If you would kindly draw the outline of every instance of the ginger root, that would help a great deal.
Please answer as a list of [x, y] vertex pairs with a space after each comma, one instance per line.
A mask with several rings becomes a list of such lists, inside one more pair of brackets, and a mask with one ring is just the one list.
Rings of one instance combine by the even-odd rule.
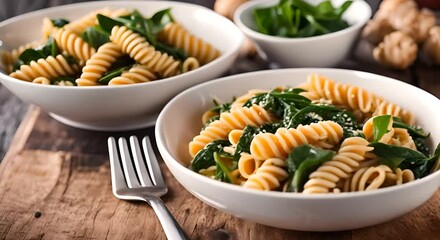
[[440, 64], [439, 57], [440, 42], [439, 30], [429, 30], [440, 28], [440, 26], [436, 26], [436, 18], [434, 13], [430, 10], [425, 8], [421, 9], [414, 0], [383, 0], [374, 16], [365, 26], [362, 33], [363, 38], [375, 46], [373, 52], [373, 56], [375, 60], [391, 68], [404, 69], [411, 65], [416, 59], [418, 50], [423, 44], [423, 52], [431, 64]]
[[380, 43], [386, 35], [394, 31], [394, 30], [391, 25], [390, 25], [386, 19], [373, 19], [368, 21], [364, 28], [362, 32], [362, 37], [366, 39], [369, 42], [374, 45], [376, 45]]
[[411, 65], [416, 59], [417, 55], [418, 47], [414, 39], [404, 32], [400, 31], [396, 31], [387, 35], [384, 39], [373, 51], [373, 56], [378, 62], [383, 64], [389, 67], [397, 69], [404, 69]]
[[429, 36], [426, 41], [423, 47], [423, 52], [425, 55], [427, 59], [431, 64], [440, 65], [440, 26], [436, 26], [431, 28], [429, 32]]

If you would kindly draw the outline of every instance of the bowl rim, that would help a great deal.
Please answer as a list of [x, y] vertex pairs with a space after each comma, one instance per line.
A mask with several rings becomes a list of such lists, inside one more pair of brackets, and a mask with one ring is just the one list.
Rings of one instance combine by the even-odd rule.
[[[277, 69], [263, 70], [244, 73], [223, 77], [196, 85], [183, 91], [170, 100], [162, 110], [157, 119], [155, 129], [155, 134], [156, 144], [165, 163], [172, 173], [170, 166], [177, 171], [181, 171], [183, 174], [200, 182], [201, 181], [207, 184], [212, 184], [227, 191], [242, 192], [246, 194], [257, 195], [263, 197], [270, 197], [288, 199], [324, 200], [335, 199], [353, 199], [384, 194], [391, 194], [394, 192], [416, 187], [435, 180], [440, 178], [440, 170], [414, 181], [385, 188], [376, 189], [372, 191], [350, 192], [343, 192], [335, 194], [307, 194], [292, 192], [266, 191], [244, 188], [240, 186], [215, 180], [197, 173], [182, 164], [175, 158], [171, 154], [166, 148], [164, 132], [162, 130], [165, 116], [171, 107], [184, 96], [192, 92], [198, 92], [207, 86], [220, 83], [224, 81], [237, 80], [244, 77], [251, 77], [260, 74], [280, 73], [287, 72], [302, 72], [306, 71], [311, 72], [334, 72], [351, 75], [354, 74], [366, 74], [374, 78], [380, 78], [386, 81], [398, 82], [398, 84], [406, 85], [416, 91], [436, 101], [440, 106], [440, 100], [430, 93], [422, 89], [405, 82], [389, 77], [373, 73], [363, 71], [337, 68], [286, 68], [282, 69]], [[440, 188], [440, 185], [436, 188]]]
[[[183, 76], [190, 78], [192, 75], [197, 74], [201, 71], [208, 71], [206, 68], [227, 60], [237, 54], [244, 41], [245, 36], [239, 28], [229, 19], [217, 13], [211, 9], [201, 5], [185, 2], [152, 0], [144, 1], [125, 1], [121, 0], [111, 1], [107, 0], [105, 1], [95, 1], [71, 3], [37, 10], [21, 14], [0, 22], [0, 29], [15, 22], [19, 21], [24, 18], [30, 18], [42, 15], [46, 13], [61, 11], [65, 11], [71, 8], [84, 8], [96, 6], [97, 7], [110, 7], [122, 4], [127, 4], [134, 7], [136, 5], [163, 4], [171, 7], [180, 6], [187, 6], [196, 9], [201, 9], [215, 15], [217, 17], [236, 30], [235, 36], [238, 41], [228, 46], [231, 46], [229, 50], [222, 53], [219, 57], [208, 63], [203, 65], [196, 69], [174, 76], [161, 79], [154, 81], [132, 84], [116, 85], [112, 86], [104, 85], [74, 87], [70, 86], [38, 84], [14, 78], [10, 76], [2, 71], [0, 71], [0, 83], [2, 80], [17, 82], [17, 84], [21, 84], [35, 87], [63, 89], [80, 89], [88, 91], [93, 90], [107, 89], [111, 88], [116, 89], [130, 88], [147, 84], [150, 86], [165, 84], [170, 81], [180, 78]], [[204, 38], [200, 36], [196, 36], [202, 39]], [[76, 92], [81, 90], [72, 90]], [[0, 47], [1, 45], [1, 38], [0, 40]]]
[[353, 4], [354, 3], [360, 4], [360, 7], [365, 8], [362, 10], [367, 11], [366, 19], [360, 19], [354, 24], [348, 27], [338, 31], [316, 36], [296, 38], [291, 38], [278, 36], [274, 36], [262, 33], [252, 29], [244, 23], [241, 19], [242, 14], [246, 11], [264, 4], [272, 3], [276, 4], [279, 0], [252, 0], [244, 3], [238, 7], [234, 13], [233, 19], [236, 24], [246, 35], [258, 40], [263, 41], [273, 41], [281, 43], [302, 43], [311, 41], [311, 42], [323, 40], [327, 38], [340, 36], [353, 31], [359, 29], [365, 25], [367, 21], [371, 18], [372, 14], [372, 10], [370, 5], [363, 0], [353, 0]]

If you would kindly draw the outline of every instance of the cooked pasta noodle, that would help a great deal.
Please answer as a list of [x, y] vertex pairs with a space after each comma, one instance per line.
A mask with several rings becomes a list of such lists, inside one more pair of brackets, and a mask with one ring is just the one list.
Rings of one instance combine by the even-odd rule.
[[69, 76], [74, 75], [78, 72], [79, 68], [76, 64], [69, 64], [69, 63], [64, 56], [60, 54], [55, 57], [51, 56], [45, 59], [39, 59], [37, 62], [33, 61], [28, 65], [22, 65], [19, 70], [11, 73], [10, 76], [19, 79], [31, 82], [36, 78], [41, 77], [45, 77], [50, 79], [62, 76]]
[[155, 74], [148, 70], [149, 69], [147, 66], [143, 65], [138, 65], [131, 68], [127, 71], [121, 74], [121, 76], [113, 78], [108, 84], [109, 85], [117, 85], [132, 84], [152, 81], [157, 79], [157, 77]]
[[95, 49], [92, 47], [80, 37], [76, 34], [68, 29], [63, 29], [61, 28], [56, 30], [53, 34], [53, 36], [58, 46], [69, 54], [80, 60], [80, 65], [85, 64], [87, 60], [91, 58], [91, 56], [95, 54]]
[[159, 35], [159, 39], [163, 40], [164, 42], [173, 46], [177, 48], [181, 48], [191, 56], [199, 60], [201, 64], [205, 64], [210, 62], [220, 56], [220, 52], [216, 49], [210, 44], [188, 32], [180, 23], [173, 22], [166, 25]]
[[331, 121], [321, 121], [323, 122], [313, 123], [309, 125], [301, 125], [296, 128], [292, 128], [288, 129], [284, 128], [279, 128], [275, 134], [269, 133], [261, 133], [255, 136], [250, 146], [251, 154], [258, 160], [271, 158], [275, 157], [285, 159], [290, 152], [296, 147], [303, 144], [317, 144], [327, 148], [331, 148], [338, 144], [343, 135], [343, 130], [341, 126], [335, 122]]
[[117, 45], [111, 42], [110, 42], [101, 46], [96, 53], [92, 55], [90, 59], [86, 62], [85, 66], [82, 68], [82, 72], [80, 78], [75, 81], [79, 86], [87, 86], [98, 85], [98, 81], [103, 75], [111, 66], [116, 60], [119, 57], [123, 55], [121, 48]]
[[[46, 17], [42, 19], [42, 36], [41, 40], [26, 44], [11, 51], [0, 52], [0, 67], [12, 76], [17, 76], [19, 80], [32, 81], [38, 77], [48, 78], [52, 84], [57, 85], [64, 84], [54, 79], [63, 72], [65, 77], [69, 77], [69, 81], [64, 83], [79, 86], [116, 85], [140, 83], [170, 77], [197, 69], [203, 64], [219, 56], [220, 52], [201, 39], [189, 34], [184, 36], [191, 36], [191, 43], [196, 43], [197, 50], [190, 46], [188, 48], [174, 47], [158, 39], [159, 32], [168, 23], [174, 24], [174, 18], [168, 10], [166, 15], [160, 15], [159, 19], [149, 22], [153, 25], [143, 30], [139, 30], [139, 17], [149, 20], [158, 15], [154, 14], [150, 18], [143, 16], [136, 10], [102, 8], [91, 12], [80, 18], [71, 21], [67, 19]], [[73, 65], [69, 68], [56, 56], [61, 53], [67, 62]], [[49, 59], [51, 70], [45, 65]], [[56, 60], [58, 65], [58, 70], [54, 70]], [[75, 82], [70, 82], [72, 78], [76, 78]], [[146, 40], [151, 38], [152, 44]], [[28, 49], [25, 55], [21, 54]], [[76, 71], [79, 66], [81, 71]], [[39, 80], [35, 82], [44, 83]]]
[[384, 183], [386, 179], [386, 174], [393, 172], [388, 166], [384, 165], [380, 165], [378, 166], [368, 167], [362, 168], [356, 171], [351, 178], [348, 178], [344, 185], [344, 192], [357, 191], [368, 191], [377, 189], [381, 187]]
[[48, 78], [44, 77], [39, 77], [35, 78], [33, 81], [32, 79], [32, 83], [42, 84], [46, 85], [50, 85], [51, 83], [51, 82]]
[[189, 57], [183, 62], [182, 67], [182, 71], [183, 73], [186, 72], [193, 70], [199, 67], [200, 66], [199, 62], [196, 58], [192, 57]]
[[234, 146], [236, 146], [238, 143], [244, 131], [240, 129], [235, 129], [231, 131], [228, 135], [228, 139], [230, 143]]
[[395, 104], [386, 102], [385, 101], [379, 104], [379, 105], [373, 114], [373, 116], [384, 115], [390, 115], [395, 116], [400, 118], [405, 122], [411, 125], [413, 125], [415, 121], [414, 119], [414, 115], [410, 112], [407, 111], [403, 109], [399, 106]]
[[30, 48], [33, 48], [41, 45], [43, 43], [40, 41], [34, 41], [30, 43], [28, 43], [23, 45], [18, 47], [19, 48], [14, 49], [10, 52], [6, 52], [2, 53], [2, 60], [5, 65], [6, 69], [5, 68], [6, 72], [11, 73], [12, 71], [13, 65], [18, 59], [21, 54], [26, 50]]
[[[214, 101], [216, 106], [203, 113], [202, 121], [206, 125], [201, 131], [189, 144], [189, 153], [193, 157], [190, 168], [196, 171], [213, 162], [220, 163], [216, 156], [222, 156], [221, 167], [210, 173], [211, 178], [253, 189], [301, 192], [305, 194], [330, 193], [335, 194], [343, 192], [368, 191], [403, 184], [425, 176], [439, 169], [440, 161], [438, 160], [440, 145], [430, 154], [425, 140], [428, 136], [421, 127], [412, 124], [415, 119], [411, 113], [402, 109], [398, 105], [387, 102], [381, 98], [360, 88], [336, 82], [312, 73], [306, 83], [298, 86], [309, 91], [303, 92], [288, 86], [280, 86], [270, 90], [252, 89], [230, 102], [219, 104], [219, 100]], [[248, 120], [245, 116], [252, 116], [260, 121]], [[253, 111], [247, 107], [251, 102]]]
[[[371, 117], [373, 118], [368, 119], [363, 126], [363, 128], [362, 130], [364, 135], [367, 140], [371, 141], [373, 140], [374, 132], [373, 122], [375, 117]], [[391, 140], [394, 134], [393, 121], [391, 117], [389, 123], [387, 127], [388, 132], [383, 135], [379, 140], [379, 142], [385, 143], [389, 143]]]
[[365, 114], [370, 114], [374, 112], [379, 104], [383, 101], [381, 98], [367, 91], [356, 86], [351, 86], [347, 84], [340, 83], [323, 76], [316, 74], [311, 74], [308, 78], [308, 84], [304, 87], [308, 90], [317, 94], [320, 98], [324, 98], [332, 101], [333, 104], [337, 105], [341, 105], [353, 110], [359, 110]]
[[358, 168], [360, 163], [365, 160], [365, 153], [372, 150], [374, 148], [368, 146], [369, 142], [362, 138], [358, 137], [351, 137], [353, 138], [348, 138], [343, 141], [337, 154], [333, 157], [331, 161], [325, 162], [315, 171], [309, 175], [309, 180], [305, 183], [303, 193], [324, 193], [331, 192], [335, 188], [337, 183], [340, 179], [344, 179], [348, 178], [350, 174]]
[[43, 20], [43, 21], [42, 31], [43, 39], [45, 39], [49, 38], [54, 31], [56, 31], [57, 27], [55, 27], [51, 19], [47, 17], [46, 16]]
[[114, 26], [111, 32], [110, 40], [121, 47], [122, 51], [127, 54], [140, 64], [148, 66], [151, 71], [157, 72], [164, 77], [168, 77], [176, 75], [179, 73], [179, 67], [181, 63], [172, 57], [165, 53], [161, 53], [160, 51], [156, 51], [154, 47], [147, 42], [145, 38], [124, 26]]
[[249, 90], [246, 94], [239, 97], [234, 101], [232, 102], [231, 106], [231, 110], [238, 109], [236, 108], [241, 108], [248, 100], [258, 94], [262, 93], [266, 93], [267, 91], [268, 90], [253, 89], [251, 90]]
[[392, 145], [406, 147], [415, 150], [417, 150], [416, 146], [414, 141], [408, 132], [408, 130], [403, 128], [394, 128], [394, 134], [391, 140], [390, 139], [390, 144]]
[[243, 178], [247, 179], [263, 164], [264, 160], [257, 160], [250, 154], [246, 153], [242, 153], [238, 162], [238, 169], [240, 174]]
[[245, 107], [231, 112], [225, 112], [221, 114], [219, 119], [209, 124], [205, 129], [201, 131], [199, 135], [193, 138], [193, 139], [189, 144], [189, 150], [192, 157], [193, 157], [207, 144], [215, 140], [222, 139], [227, 139], [229, 132], [234, 129], [243, 129], [248, 125], [255, 126], [260, 126], [265, 123], [270, 122], [272, 118], [268, 112], [263, 108], [257, 105], [254, 105], [249, 108]]
[[123, 9], [118, 9], [112, 10], [108, 8], [102, 8], [104, 9], [99, 9], [92, 12], [86, 15], [79, 19], [73, 21], [65, 25], [64, 28], [68, 29], [76, 33], [76, 34], [80, 34], [84, 32], [88, 27], [92, 27], [97, 25], [98, 23], [97, 18], [97, 14], [101, 14], [112, 18], [128, 14], [131, 12], [126, 9], [122, 8]]
[[272, 190], [278, 188], [281, 184], [279, 183], [288, 178], [288, 172], [283, 168], [287, 165], [284, 160], [276, 158], [271, 158], [264, 161], [262, 165], [251, 175], [243, 185], [244, 188], [249, 188], [263, 190]]

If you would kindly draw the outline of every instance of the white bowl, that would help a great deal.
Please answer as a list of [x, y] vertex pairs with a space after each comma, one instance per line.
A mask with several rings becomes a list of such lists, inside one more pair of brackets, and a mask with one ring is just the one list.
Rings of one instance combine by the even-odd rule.
[[433, 143], [440, 143], [440, 111], [440, 100], [423, 90], [397, 80], [386, 77], [364, 72], [335, 69], [281, 69], [247, 73], [223, 78], [195, 86], [183, 92], [170, 101], [159, 115], [155, 131], [158, 148], [167, 166], [178, 181], [190, 192], [205, 203], [230, 214], [262, 224], [280, 228], [307, 231], [335, 231], [359, 228], [381, 223], [408, 213], [426, 202], [440, 186], [440, 170], [419, 180], [400, 185], [367, 192], [309, 195], [298, 193], [272, 192], [255, 190], [217, 181], [199, 174], [187, 168], [191, 158], [188, 152], [188, 143], [199, 133], [202, 126], [200, 117], [204, 111], [212, 107], [212, 97], [228, 103], [234, 96], [239, 96], [251, 89], [269, 89], [284, 85], [295, 86], [305, 81], [309, 73], [319, 73], [341, 82], [358, 86], [384, 97], [413, 112], [418, 123], [429, 133]]
[[198, 5], [179, 2], [163, 1], [101, 1], [67, 5], [41, 10], [11, 18], [0, 23], [0, 50], [11, 50], [23, 44], [41, 39], [41, 26], [43, 17], [58, 18], [64, 18], [74, 20], [89, 13], [94, 10], [109, 7], [114, 9], [119, 8], [136, 9], [146, 16], [150, 16], [158, 10], [171, 7], [173, 16], [192, 33], [208, 42], [221, 51], [221, 56], [215, 60], [199, 68], [177, 76], [151, 82], [121, 86], [67, 87], [35, 84], [15, 79], [0, 71], [0, 80], [3, 85], [24, 101], [40, 106], [43, 110], [48, 112], [55, 118], [66, 124], [80, 128], [96, 130], [129, 130], [154, 125], [158, 113], [169, 100], [184, 89], [202, 82], [216, 78], [228, 70], [234, 62], [244, 37], [240, 31], [233, 22], [207, 8]]
[[[287, 38], [267, 35], [257, 31], [257, 27], [253, 17], [253, 12], [255, 8], [273, 6], [277, 4], [280, 0], [256, 0], [244, 3], [234, 12], [234, 21], [241, 30], [255, 43], [260, 54], [269, 61], [276, 63], [282, 67], [331, 67], [336, 65], [346, 58], [357, 38], [362, 28], [371, 16], [371, 8], [367, 3], [362, 0], [354, 0], [352, 4], [341, 17], [351, 25], [348, 28], [335, 32], [313, 37], [301, 38]], [[334, 6], [339, 6], [346, 0], [330, 0]], [[314, 5], [318, 4], [322, 0], [308, 0], [306, 1]]]

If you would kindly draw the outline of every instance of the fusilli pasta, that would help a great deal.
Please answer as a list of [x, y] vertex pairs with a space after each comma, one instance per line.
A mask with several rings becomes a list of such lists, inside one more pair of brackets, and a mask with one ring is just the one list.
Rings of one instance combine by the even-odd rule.
[[314, 144], [329, 148], [333, 148], [341, 139], [343, 135], [343, 130], [341, 126], [335, 122], [331, 121], [321, 121], [323, 122], [313, 123], [309, 125], [301, 125], [296, 128], [292, 128], [288, 129], [284, 128], [279, 128], [275, 134], [269, 133], [261, 133], [255, 136], [250, 146], [251, 154], [258, 160], [271, 158], [275, 157], [285, 159], [290, 152], [296, 147], [303, 144]]
[[121, 48], [117, 45], [111, 42], [110, 42], [101, 46], [98, 50], [96, 54], [92, 55], [90, 59], [86, 63], [84, 67], [82, 68], [82, 72], [80, 78], [75, 81], [79, 86], [90, 86], [98, 84], [98, 80], [102, 77], [104, 73], [108, 71], [112, 64], [119, 57], [123, 55]]
[[335, 188], [337, 183], [340, 179], [344, 179], [348, 178], [350, 174], [358, 168], [361, 162], [365, 160], [365, 153], [372, 150], [374, 148], [368, 146], [369, 142], [362, 138], [358, 137], [352, 137], [344, 140], [337, 154], [333, 157], [331, 161], [325, 162], [315, 171], [309, 175], [309, 180], [305, 183], [303, 193], [324, 193], [331, 192]]
[[272, 119], [269, 113], [263, 108], [257, 105], [254, 105], [249, 108], [245, 107], [231, 112], [227, 112], [220, 114], [220, 119], [213, 122], [208, 125], [205, 129], [201, 131], [199, 135], [192, 140], [189, 145], [189, 150], [192, 157], [194, 157], [205, 145], [214, 140], [221, 139], [227, 139], [229, 132], [234, 129], [244, 129], [247, 125], [256, 126], [260, 126], [265, 123], [270, 122]]
[[179, 67], [181, 63], [172, 57], [165, 53], [161, 53], [160, 51], [156, 51], [154, 47], [147, 42], [145, 38], [124, 26], [114, 26], [111, 32], [110, 40], [121, 47], [122, 51], [127, 54], [140, 64], [148, 66], [151, 71], [157, 72], [164, 77], [168, 77], [176, 75], [180, 72]]
[[249, 188], [263, 190], [272, 190], [278, 188], [281, 184], [279, 183], [288, 178], [288, 172], [283, 168], [287, 165], [284, 160], [276, 158], [270, 158], [265, 160], [261, 166], [251, 175], [243, 185], [244, 188]]
[[64, 76], [75, 75], [79, 69], [78, 65], [73, 64], [69, 64], [69, 63], [64, 56], [60, 54], [55, 57], [51, 56], [45, 59], [39, 59], [37, 62], [33, 61], [28, 65], [21, 65], [20, 69], [10, 74], [10, 76], [23, 80], [31, 82], [36, 78], [40, 77], [53, 78]]
[[131, 68], [127, 71], [121, 74], [121, 76], [113, 78], [108, 84], [109, 85], [117, 85], [132, 84], [151, 81], [152, 81], [158, 78], [155, 74], [148, 70], [149, 69], [147, 66], [143, 65], [138, 65]]
[[189, 55], [198, 59], [202, 65], [210, 62], [220, 56], [220, 52], [210, 44], [195, 36], [188, 32], [183, 26], [175, 22], [173, 22], [166, 25], [159, 35], [159, 38], [166, 43], [178, 48], [184, 49]]

